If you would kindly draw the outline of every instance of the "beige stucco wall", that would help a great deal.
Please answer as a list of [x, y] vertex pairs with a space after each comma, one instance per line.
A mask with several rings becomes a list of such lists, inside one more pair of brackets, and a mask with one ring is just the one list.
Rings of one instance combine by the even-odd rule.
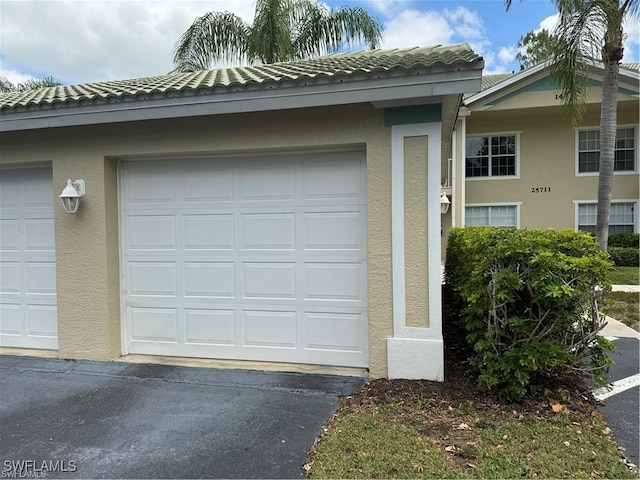
[[[568, 116], [560, 107], [539, 109], [474, 112], [467, 119], [467, 135], [507, 132], [520, 132], [520, 179], [466, 180], [466, 204], [477, 204], [507, 202], [521, 202], [520, 226], [528, 228], [575, 228], [575, 200], [596, 200], [598, 176], [576, 176], [576, 135]], [[639, 178], [637, 174], [615, 174], [612, 199], [639, 199]], [[620, 102], [618, 114], [618, 124], [638, 124], [638, 102]], [[600, 122], [598, 109], [590, 109], [581, 125], [597, 128]], [[552, 191], [545, 193], [532, 193], [534, 187], [549, 187]], [[639, 148], [636, 144], [636, 166]]]
[[[368, 105], [350, 106], [182, 119], [9, 133], [3, 133], [0, 166], [52, 162], [53, 168], [54, 196], [59, 194], [68, 178], [86, 180], [87, 194], [77, 214], [67, 215], [56, 197], [55, 205], [56, 245], [60, 357], [105, 360], [116, 357], [121, 353], [117, 170], [118, 159], [161, 156], [349, 146], [362, 146], [366, 149], [368, 196], [368, 242], [370, 374], [373, 378], [387, 376], [386, 338], [392, 336], [391, 200], [391, 129], [383, 125], [383, 112]], [[407, 207], [411, 212], [413, 201], [422, 202], [417, 196]], [[414, 279], [407, 277], [407, 284], [412, 284]]]
[[426, 164], [427, 156], [428, 140], [427, 136], [404, 137], [404, 188], [405, 220], [404, 224], [405, 234], [405, 276], [407, 280], [405, 288], [406, 316], [406, 325], [410, 327], [417, 327], [428, 328], [429, 324], [428, 295], [428, 248], [427, 225], [427, 191], [426, 187], [428, 177]]

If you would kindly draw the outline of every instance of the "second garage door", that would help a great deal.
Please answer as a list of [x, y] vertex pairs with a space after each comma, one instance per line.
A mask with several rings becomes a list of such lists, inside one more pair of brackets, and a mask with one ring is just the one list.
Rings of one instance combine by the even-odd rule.
[[363, 152], [303, 152], [246, 157], [127, 162], [122, 163], [123, 264], [125, 305], [125, 336], [129, 353], [318, 364], [367, 367], [366, 169]]

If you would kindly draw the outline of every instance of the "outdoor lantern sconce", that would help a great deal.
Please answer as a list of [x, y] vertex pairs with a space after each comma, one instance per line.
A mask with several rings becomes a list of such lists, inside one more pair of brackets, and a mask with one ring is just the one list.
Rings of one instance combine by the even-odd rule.
[[79, 207], [80, 199], [85, 197], [85, 184], [84, 180], [77, 180], [73, 181], [69, 179], [66, 186], [59, 197], [62, 199], [63, 207], [67, 213], [76, 213]]
[[444, 191], [443, 193], [442, 191], [440, 199], [441, 210], [441, 214], [445, 214], [448, 212], [450, 205], [450, 201]]

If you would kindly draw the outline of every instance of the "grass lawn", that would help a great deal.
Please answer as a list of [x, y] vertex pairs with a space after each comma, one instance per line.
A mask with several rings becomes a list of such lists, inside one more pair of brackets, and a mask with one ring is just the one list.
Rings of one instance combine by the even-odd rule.
[[444, 321], [445, 359], [445, 382], [439, 382], [383, 379], [371, 381], [355, 394], [341, 399], [341, 405], [326, 431], [313, 448], [305, 468], [310, 478], [604, 478], [638, 479], [637, 467], [627, 463], [599, 412], [587, 386], [581, 379], [570, 377], [534, 387], [532, 394], [519, 403], [507, 404], [490, 395], [481, 393], [466, 365], [466, 352], [462, 335], [451, 328], [452, 322]]
[[603, 310], [605, 314], [633, 328], [640, 326], [640, 294], [632, 292], [611, 292], [607, 295], [606, 304]]
[[[486, 419], [472, 408], [467, 415], [460, 414], [459, 408], [451, 406], [451, 419], [461, 422], [447, 431], [443, 431], [428, 420], [429, 410], [420, 409], [418, 398], [411, 402], [394, 403], [372, 406], [361, 411], [340, 414], [330, 428], [329, 432], [317, 445], [312, 458], [310, 478], [637, 478], [636, 474], [626, 465], [600, 416], [595, 413], [559, 413], [554, 416], [521, 416], [516, 410], [504, 412], [501, 418]], [[415, 411], [407, 415], [407, 409], [414, 409], [424, 417], [417, 421]]]
[[610, 277], [611, 283], [615, 285], [640, 285], [640, 268], [636, 267], [615, 267], [611, 270]]

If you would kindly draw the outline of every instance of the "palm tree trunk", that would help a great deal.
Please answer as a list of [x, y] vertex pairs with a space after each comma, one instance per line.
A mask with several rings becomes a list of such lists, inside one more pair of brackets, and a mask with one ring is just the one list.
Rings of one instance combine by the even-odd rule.
[[596, 238], [602, 250], [606, 252], [609, 232], [609, 221], [614, 172], [614, 163], [615, 141], [617, 125], [617, 98], [619, 65], [617, 60], [613, 59], [605, 62], [605, 69], [602, 86], [601, 122], [600, 127], [600, 149], [598, 195]]

